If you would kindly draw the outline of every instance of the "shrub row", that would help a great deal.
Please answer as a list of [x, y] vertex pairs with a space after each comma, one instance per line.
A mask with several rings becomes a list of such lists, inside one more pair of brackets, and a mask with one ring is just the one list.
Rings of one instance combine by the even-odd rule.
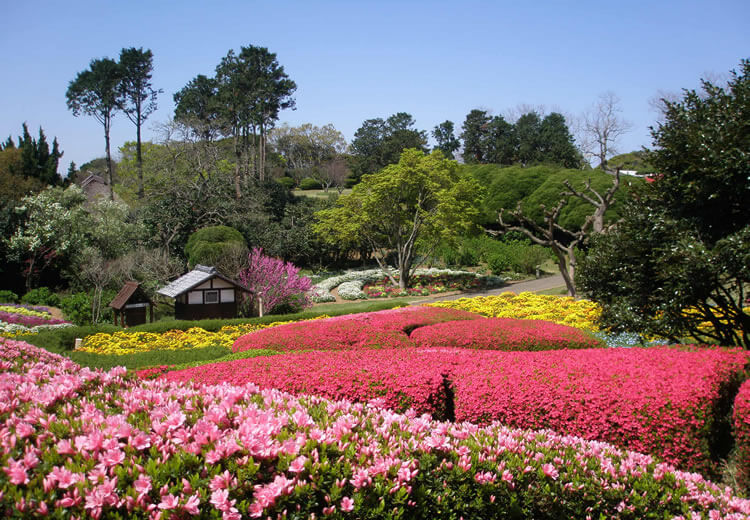
[[0, 416], [3, 439], [0, 448], [0, 513], [9, 517], [165, 518], [293, 518], [444, 519], [453, 518], [749, 518], [750, 503], [692, 473], [684, 473], [644, 455], [616, 449], [610, 445], [552, 433], [517, 430], [495, 424], [485, 427], [437, 422], [413, 413], [399, 414], [371, 405], [334, 402], [315, 397], [300, 397], [247, 385], [192, 386], [128, 379], [122, 370], [92, 371], [21, 342], [0, 340]]
[[750, 381], [743, 383], [734, 402], [733, 423], [735, 446], [736, 451], [735, 456], [737, 468], [737, 480], [739, 485], [750, 492]]
[[496, 421], [520, 428], [549, 429], [652, 454], [681, 467], [714, 475], [717, 461], [726, 455], [727, 445], [718, 445], [711, 440], [720, 438], [729, 425], [721, 406], [732, 395], [748, 361], [748, 353], [739, 349], [699, 348], [661, 348], [564, 350], [533, 352], [471, 351], [463, 349], [374, 349], [354, 351], [318, 351], [208, 365], [163, 374], [170, 381], [195, 381], [203, 383], [254, 383], [263, 387], [366, 402], [374, 397], [383, 397], [387, 405], [401, 411], [405, 405], [435, 417], [486, 424]]

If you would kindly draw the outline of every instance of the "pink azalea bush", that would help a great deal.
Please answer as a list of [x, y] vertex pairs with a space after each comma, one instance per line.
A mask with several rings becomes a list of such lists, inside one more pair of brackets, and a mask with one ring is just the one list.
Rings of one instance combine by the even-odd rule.
[[680, 350], [672, 348], [563, 350], [535, 352], [514, 352], [437, 348], [402, 348], [375, 350], [309, 352], [240, 360], [169, 372], [162, 376], [171, 381], [193, 381], [209, 384], [228, 382], [236, 384], [253, 383], [261, 387], [366, 402], [374, 397], [382, 397], [384, 405], [399, 411], [409, 407], [437, 418], [486, 424], [497, 421], [516, 427], [538, 429], [545, 428], [656, 455], [680, 467], [712, 474], [716, 469], [710, 442], [721, 418], [717, 408], [728, 386], [739, 377], [748, 361], [748, 354], [740, 349], [705, 348]]
[[738, 395], [735, 397], [733, 417], [734, 437], [736, 445], [736, 453], [737, 475], [738, 483], [746, 489], [750, 490], [750, 380], [741, 385]]
[[421, 307], [407, 307], [383, 311], [357, 314], [307, 322], [294, 323], [251, 333], [236, 339], [233, 348], [234, 353], [252, 349], [268, 349], [285, 351], [306, 350], [340, 350], [370, 348], [398, 348], [414, 346], [407, 335], [416, 328], [446, 321], [467, 320], [485, 320], [480, 315], [459, 310]]
[[267, 313], [281, 305], [288, 305], [299, 310], [310, 306], [311, 302], [307, 293], [313, 286], [309, 278], [299, 275], [299, 268], [288, 262], [264, 255], [262, 248], [254, 248], [248, 256], [248, 266], [240, 273], [239, 278], [240, 283], [262, 299], [263, 310]]
[[621, 450], [604, 443], [542, 431], [515, 430], [496, 423], [484, 426], [438, 422], [410, 411], [402, 415], [372, 404], [331, 401], [317, 397], [297, 397], [275, 390], [259, 390], [256, 386], [175, 384], [162, 380], [141, 381], [128, 377], [121, 367], [105, 372], [83, 368], [63, 358], [18, 341], [0, 340], [0, 514], [18, 518], [221, 518], [225, 520], [244, 518], [614, 518], [750, 518], [750, 501], [736, 497], [697, 474], [682, 472], [649, 456]]
[[600, 341], [579, 329], [546, 321], [503, 318], [489, 318], [476, 322], [460, 322], [442, 323], [418, 328], [411, 336], [411, 340], [419, 347], [454, 347], [476, 349], [503, 350], [545, 350], [579, 348], [592, 348], [604, 346]]

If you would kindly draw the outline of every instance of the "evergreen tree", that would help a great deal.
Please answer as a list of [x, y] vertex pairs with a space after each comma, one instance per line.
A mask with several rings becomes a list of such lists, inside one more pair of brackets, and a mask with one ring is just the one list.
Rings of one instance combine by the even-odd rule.
[[540, 134], [541, 126], [541, 121], [539, 115], [535, 112], [530, 112], [521, 116], [514, 125], [516, 134], [518, 141], [518, 146], [516, 160], [525, 166], [540, 161], [540, 150], [541, 138]]
[[567, 168], [576, 168], [580, 166], [581, 161], [581, 157], [574, 143], [574, 138], [570, 132], [563, 115], [559, 113], [553, 112], [546, 116], [541, 123], [539, 133], [540, 138], [539, 141], [540, 148], [539, 155], [539, 161], [547, 163], [558, 164]]
[[516, 134], [514, 126], [509, 123], [501, 116], [495, 116], [491, 121], [488, 128], [487, 149], [487, 162], [504, 165], [512, 165], [516, 156], [518, 145]]
[[460, 147], [460, 143], [454, 133], [454, 122], [447, 120], [434, 127], [432, 135], [438, 143], [436, 149], [441, 150], [446, 157], [450, 159], [455, 159], [454, 154]]
[[487, 142], [489, 135], [489, 124], [491, 119], [487, 112], [479, 109], [473, 109], [467, 116], [462, 126], [463, 131], [460, 137], [463, 142], [463, 158], [466, 163], [483, 163], [487, 162]]

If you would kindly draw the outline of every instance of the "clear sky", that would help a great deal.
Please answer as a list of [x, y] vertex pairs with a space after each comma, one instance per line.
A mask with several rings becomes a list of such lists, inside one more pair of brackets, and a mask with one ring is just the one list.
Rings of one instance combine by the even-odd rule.
[[[429, 130], [448, 118], [459, 128], [469, 110], [479, 107], [500, 114], [520, 104], [540, 105], [574, 115], [582, 112], [607, 90], [619, 95], [624, 117], [632, 123], [632, 129], [622, 140], [621, 151], [631, 151], [651, 143], [648, 128], [656, 118], [647, 101], [658, 92], [695, 88], [706, 74], [724, 74], [750, 55], [750, 0], [549, 1], [339, 1], [288, 1], [157, 0], [24, 1], [4, 0], [0, 22], [0, 138], [19, 135], [25, 120], [34, 134], [41, 124], [50, 141], [56, 135], [65, 153], [59, 169], [64, 173], [71, 160], [79, 164], [104, 155], [103, 127], [91, 116], [74, 117], [66, 106], [65, 95], [69, 82], [95, 58], [116, 58], [123, 47], [142, 47], [154, 53], [153, 85], [164, 90], [158, 101], [159, 108], [146, 123], [144, 139], [157, 138], [152, 124], [166, 121], [174, 111], [172, 96], [198, 74], [213, 75], [216, 66], [229, 50], [251, 45], [268, 47], [298, 86], [295, 111], [282, 111], [280, 121], [295, 125], [332, 123], [349, 141], [364, 120], [404, 111], [413, 115], [419, 129]], [[113, 149], [135, 138], [135, 126], [121, 114], [113, 122]]]

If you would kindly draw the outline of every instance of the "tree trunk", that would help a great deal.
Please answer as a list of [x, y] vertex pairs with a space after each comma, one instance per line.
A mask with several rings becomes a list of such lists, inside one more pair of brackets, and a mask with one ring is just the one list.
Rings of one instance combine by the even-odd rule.
[[110, 200], [114, 201], [113, 182], [113, 168], [111, 159], [110, 144], [110, 120], [108, 116], [105, 120], [105, 133], [106, 155], [106, 161], [108, 173]]
[[236, 163], [235, 164], [234, 174], [235, 196], [238, 201], [241, 197], [240, 177], [241, 173], [241, 153], [239, 140], [239, 136], [237, 130], [235, 129], [233, 137], [233, 145]]
[[566, 261], [566, 256], [561, 249], [557, 247], [553, 247], [554, 252], [557, 258], [558, 267], [563, 278], [565, 282], [567, 290], [569, 296], [576, 297], [576, 290], [573, 277], [570, 271]]
[[137, 141], [136, 145], [137, 161], [138, 185], [138, 191], [137, 196], [139, 200], [143, 199], [144, 195], [144, 186], [143, 171], [142, 154], [141, 131], [141, 123], [140, 114], [138, 114], [137, 119]]

